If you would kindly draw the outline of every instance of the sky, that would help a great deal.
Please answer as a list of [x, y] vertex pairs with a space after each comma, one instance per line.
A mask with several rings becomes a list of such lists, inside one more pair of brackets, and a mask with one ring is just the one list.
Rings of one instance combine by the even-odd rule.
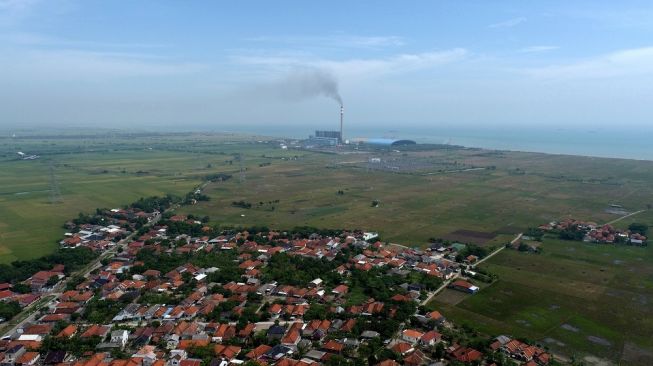
[[653, 1], [526, 1], [460, 0], [442, 1], [178, 1], [156, 0], [125, 1], [69, 0], [0, 0], [0, 126], [192, 127], [273, 126], [321, 127], [338, 120], [339, 104], [326, 94], [305, 85], [303, 79], [319, 75], [338, 87], [349, 123], [367, 127], [382, 126], [433, 128], [448, 126], [471, 128], [498, 126], [502, 128], [573, 126], [581, 128], [650, 126], [653, 107]]

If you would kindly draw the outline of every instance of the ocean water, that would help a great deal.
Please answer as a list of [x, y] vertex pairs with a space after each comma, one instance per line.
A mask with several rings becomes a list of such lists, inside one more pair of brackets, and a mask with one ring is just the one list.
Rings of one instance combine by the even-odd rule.
[[[487, 127], [480, 128], [466, 127], [450, 127], [426, 128], [422, 126], [404, 126], [400, 128], [394, 127], [353, 127], [345, 130], [345, 139], [381, 137], [386, 138], [410, 139], [420, 143], [445, 143], [470, 147], [502, 150], [536, 152], [600, 157], [645, 160], [653, 160], [653, 127], [595, 128], [547, 128]], [[271, 125], [255, 126], [239, 126], [215, 128], [214, 131], [223, 131], [253, 133], [270, 136], [298, 138], [306, 138], [313, 133], [315, 128], [307, 127]]]

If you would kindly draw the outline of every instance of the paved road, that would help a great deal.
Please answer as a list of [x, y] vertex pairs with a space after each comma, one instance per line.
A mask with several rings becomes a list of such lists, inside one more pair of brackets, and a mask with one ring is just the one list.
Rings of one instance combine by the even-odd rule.
[[[51, 297], [53, 298], [43, 305], [38, 301], [24, 309], [21, 313], [16, 315], [14, 319], [24, 317], [25, 318], [4, 332], [3, 337], [13, 335], [17, 329], [21, 328], [28, 322], [34, 322], [37, 314], [39, 314], [38, 309], [50, 306], [54, 304], [60, 296], [69, 280], [75, 276], [87, 277], [94, 269], [101, 267], [101, 260], [114, 256], [117, 253], [118, 249], [122, 247], [136, 236], [137, 230], [115, 244], [114, 247], [104, 252], [97, 258], [75, 273], [67, 277], [57, 285], [50, 291], [42, 294], [42, 298]], [[149, 227], [156, 224], [161, 218], [163, 213], [145, 225]], [[169, 208], [165, 212], [171, 211], [179, 207], [179, 203]], [[210, 182], [205, 182], [197, 188], [204, 189]], [[26, 312], [31, 312], [28, 316], [24, 316]]]
[[[51, 291], [43, 293], [41, 298], [47, 298], [52, 297], [52, 299], [46, 303], [42, 303], [42, 301], [38, 301], [27, 307], [13, 318], [16, 319], [25, 318], [4, 332], [3, 337], [14, 334], [16, 330], [20, 328], [28, 322], [34, 322], [37, 314], [39, 314], [38, 309], [52, 305], [55, 303], [65, 288], [68, 281], [73, 277], [78, 275], [86, 278], [95, 269], [101, 267], [101, 260], [114, 256], [120, 248], [131, 241], [137, 233], [137, 230], [115, 244], [114, 247], [104, 252], [97, 258], [75, 273], [67, 277], [53, 288]], [[145, 225], [148, 227], [154, 225], [163, 217], [163, 213]], [[196, 188], [202, 190], [211, 182], [206, 180]], [[181, 204], [177, 204], [164, 211], [164, 213], [175, 210]], [[25, 316], [26, 312], [30, 314]], [[4, 326], [9, 326], [10, 323]]]
[[[37, 311], [42, 307], [50, 305], [57, 297], [57, 294], [52, 293], [50, 294], [44, 294], [43, 297], [32, 304], [23, 309], [23, 311], [15, 316], [13, 320], [4, 325], [5, 327], [10, 326], [10, 327], [3, 335], [3, 337], [8, 336], [14, 333], [16, 329], [20, 328], [27, 323], [35, 321], [36, 316], [41, 313]], [[15, 324], [16, 325], [11, 326], [12, 322], [22, 317], [26, 317]]]

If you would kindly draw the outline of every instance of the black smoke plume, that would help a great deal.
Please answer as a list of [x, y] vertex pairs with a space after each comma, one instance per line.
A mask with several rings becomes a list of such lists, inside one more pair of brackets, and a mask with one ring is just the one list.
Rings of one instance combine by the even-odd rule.
[[324, 70], [316, 69], [302, 69], [293, 72], [280, 82], [281, 93], [287, 97], [295, 99], [311, 98], [321, 96], [327, 97], [336, 101], [339, 105], [343, 105], [342, 97], [339, 92], [338, 82], [334, 75]]

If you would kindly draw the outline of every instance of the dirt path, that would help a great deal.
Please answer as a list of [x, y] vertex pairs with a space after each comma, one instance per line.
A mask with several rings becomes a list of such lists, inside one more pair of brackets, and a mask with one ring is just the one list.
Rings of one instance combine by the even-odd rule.
[[[497, 254], [506, 248], [505, 246], [502, 246], [484, 258], [473, 264], [471, 267], [475, 267], [481, 264], [485, 261], [489, 259]], [[519, 233], [510, 243], [511, 245], [518, 241], [523, 235], [523, 233]]]
[[606, 223], [606, 225], [610, 225], [617, 222], [629, 217], [636, 215], [642, 212], [647, 211], [645, 210], [638, 210], [640, 211], [633, 212], [631, 213], [618, 218]]
[[440, 287], [429, 294], [426, 299], [421, 302], [419, 306], [424, 306], [430, 302], [436, 295], [448, 286], [451, 282], [459, 277], [459, 273], [457, 273], [450, 279], [445, 281]]

